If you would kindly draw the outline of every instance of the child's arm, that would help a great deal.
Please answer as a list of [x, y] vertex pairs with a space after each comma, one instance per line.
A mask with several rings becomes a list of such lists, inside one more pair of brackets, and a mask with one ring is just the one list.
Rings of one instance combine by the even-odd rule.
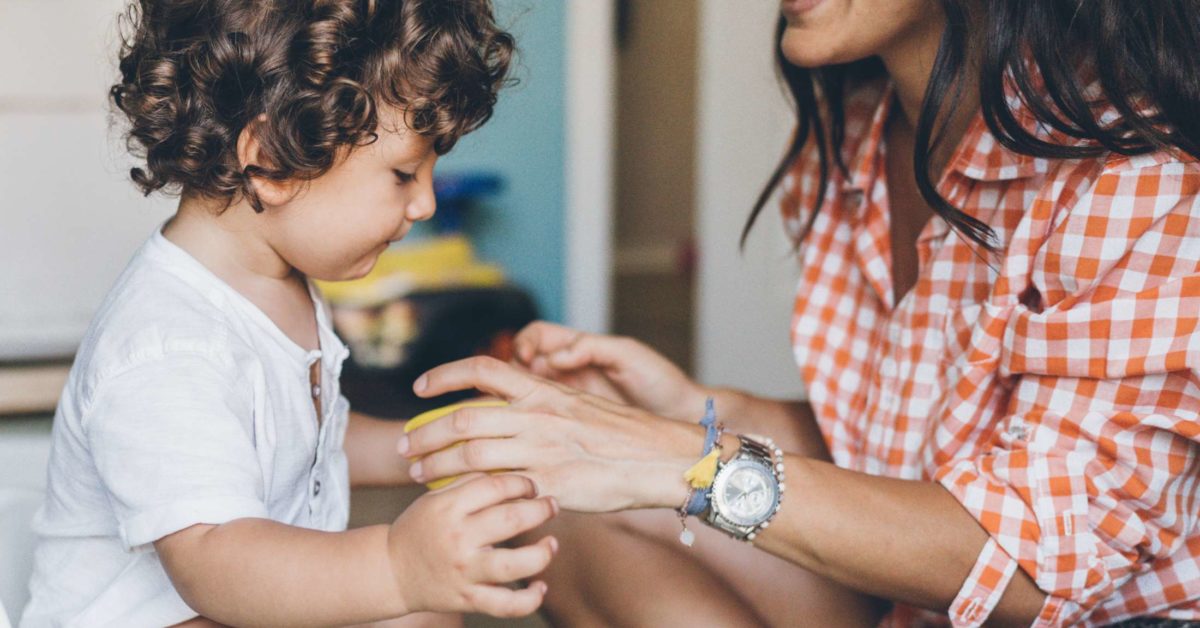
[[557, 513], [557, 505], [548, 499], [531, 499], [537, 492], [531, 480], [515, 475], [499, 475], [463, 480], [446, 489], [424, 495], [390, 525], [379, 525], [338, 533], [319, 532], [261, 519], [242, 519], [219, 525], [196, 525], [158, 540], [155, 546], [174, 585], [186, 602], [201, 615], [229, 625], [336, 625], [375, 621], [419, 611], [479, 612], [508, 617], [530, 614], [540, 605], [546, 588], [540, 581], [517, 591], [496, 585], [533, 576], [546, 568], [558, 545], [551, 536], [519, 549], [497, 549], [493, 545], [541, 525]]
[[397, 444], [404, 431], [404, 422], [379, 419], [351, 411], [343, 446], [348, 460], [351, 486], [387, 486], [406, 485], [414, 483], [408, 472], [409, 462], [397, 452]]

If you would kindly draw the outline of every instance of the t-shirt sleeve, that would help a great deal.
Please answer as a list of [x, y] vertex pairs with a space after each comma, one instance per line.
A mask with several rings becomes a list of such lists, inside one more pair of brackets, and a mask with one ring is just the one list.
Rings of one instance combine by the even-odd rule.
[[262, 476], [254, 442], [252, 401], [231, 365], [201, 354], [177, 353], [151, 359], [112, 375], [98, 383], [85, 419], [84, 430], [96, 468], [108, 494], [122, 541], [129, 550], [141, 549], [159, 539], [196, 524], [219, 524], [242, 518], [267, 517]]

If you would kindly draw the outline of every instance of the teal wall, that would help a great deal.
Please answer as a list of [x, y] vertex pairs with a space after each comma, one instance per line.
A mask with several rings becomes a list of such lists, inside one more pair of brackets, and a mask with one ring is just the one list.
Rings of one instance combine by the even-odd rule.
[[564, 148], [565, 128], [565, 2], [561, 0], [496, 0], [499, 23], [514, 35], [520, 52], [513, 73], [520, 83], [502, 92], [494, 116], [483, 128], [461, 140], [452, 152], [439, 161], [438, 172], [450, 173], [468, 170], [484, 170], [500, 174], [505, 180], [505, 189], [471, 216], [465, 229], [477, 246], [481, 259], [502, 264], [515, 282], [531, 291], [545, 319], [562, 320], [564, 309], [564, 217], [565, 205]]

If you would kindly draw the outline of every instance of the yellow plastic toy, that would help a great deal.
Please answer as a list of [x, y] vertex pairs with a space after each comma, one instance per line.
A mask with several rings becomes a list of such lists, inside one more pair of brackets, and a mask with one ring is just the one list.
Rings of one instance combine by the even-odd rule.
[[[503, 401], [475, 401], [453, 404], [431, 410], [418, 415], [409, 420], [403, 429], [407, 433], [422, 426], [444, 417], [462, 408], [479, 407], [503, 407], [509, 405]], [[450, 477], [426, 483], [427, 487], [432, 490], [436, 490], [453, 483], [458, 477]], [[461, 445], [456, 444], [449, 447], [456, 447]]]

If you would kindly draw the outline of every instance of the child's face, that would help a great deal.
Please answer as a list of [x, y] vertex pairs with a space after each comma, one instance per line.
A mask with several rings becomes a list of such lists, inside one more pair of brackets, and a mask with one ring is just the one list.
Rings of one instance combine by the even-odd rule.
[[436, 210], [433, 186], [433, 172], [437, 156], [432, 147], [432, 140], [409, 130], [398, 111], [381, 112], [377, 142], [349, 151], [325, 174], [299, 187], [299, 191], [285, 203], [267, 209], [263, 217], [267, 219], [270, 244], [285, 261], [309, 277], [325, 280], [344, 280], [366, 275], [389, 244], [404, 237], [414, 222], [431, 218]]

